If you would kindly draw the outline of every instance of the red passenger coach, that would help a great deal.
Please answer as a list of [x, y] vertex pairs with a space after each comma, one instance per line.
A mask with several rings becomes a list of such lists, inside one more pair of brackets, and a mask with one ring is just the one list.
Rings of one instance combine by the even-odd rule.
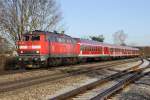
[[108, 47], [103, 44], [99, 42], [88, 40], [79, 39], [77, 40], [80, 47], [80, 50], [79, 57], [95, 57], [108, 56], [109, 55], [109, 51]]
[[100, 60], [104, 58], [119, 58], [124, 57], [122, 58], [131, 57], [135, 57], [139, 55], [139, 50], [136, 48], [129, 47], [125, 46], [119, 46], [107, 44], [90, 40], [81, 39], [77, 38], [73, 38], [69, 36], [64, 34], [60, 34], [56, 32], [35, 31], [34, 31], [30, 32], [25, 33], [27, 34], [22, 35], [22, 37], [21, 41], [18, 41], [18, 52], [19, 56], [18, 61], [19, 59], [19, 64], [24, 65], [27, 67], [33, 67], [31, 68], [37, 67], [35, 68], [42, 66], [40, 65], [45, 65], [54, 66], [69, 63], [73, 63], [91, 60]]
[[75, 39], [77, 40], [80, 47], [80, 50], [79, 57], [84, 58], [102, 58], [100, 59], [107, 58], [119, 58], [123, 57], [121, 58], [125, 57], [123, 58], [128, 57], [134, 57], [139, 55], [138, 51], [140, 51], [136, 48], [129, 47], [125, 46], [121, 46], [113, 45], [108, 44], [95, 41], [82, 39]]

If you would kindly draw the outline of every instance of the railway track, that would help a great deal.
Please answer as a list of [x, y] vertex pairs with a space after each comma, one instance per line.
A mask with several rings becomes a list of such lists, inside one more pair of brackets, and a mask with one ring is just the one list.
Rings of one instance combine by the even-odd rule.
[[[28, 70], [21, 68], [23, 69], [13, 70], [0, 71], [0, 75], [4, 75], [15, 74], [19, 73], [32, 72], [36, 71], [40, 70], [38, 71], [44, 70], [48, 70], [46, 69], [50, 70], [54, 70], [59, 67], [53, 67], [49, 69], [47, 68], [42, 68], [36, 69]], [[119, 62], [126, 61], [126, 59], [124, 60], [119, 60], [111, 61], [111, 63], [115, 63]], [[128, 59], [129, 61], [132, 60], [130, 61], [134, 60], [132, 61], [136, 60], [134, 61], [139, 60], [139, 58], [135, 58], [133, 59]], [[91, 64], [91, 62], [89, 63], [83, 64], [82, 63], [80, 64], [77, 65], [82, 65]], [[68, 65], [67, 67], [73, 67], [72, 66], [72, 65]], [[104, 63], [107, 63], [109, 61], [104, 61]], [[62, 67], [66, 67], [66, 66], [60, 66]], [[92, 62], [92, 63], [96, 63], [94, 62]]]
[[[146, 72], [143, 72], [150, 66], [149, 61], [145, 60], [142, 63], [137, 66], [132, 67], [117, 73], [109, 76], [103, 79], [100, 79], [91, 83], [85, 85], [77, 88], [75, 89], [62, 94], [57, 95], [48, 99], [53, 100], [62, 100], [66, 99], [77, 100], [104, 100], [115, 94], [118, 91], [123, 88], [127, 85], [144, 76], [145, 75], [150, 74], [150, 71]], [[148, 64], [145, 64], [146, 63]]]
[[[0, 93], [10, 91], [21, 88], [26, 87], [33, 85], [38, 84], [45, 82], [48, 82], [64, 78], [76, 75], [80, 75], [86, 73], [96, 70], [99, 70], [104, 68], [108, 68], [116, 65], [117, 64], [122, 64], [129, 63], [129, 61], [121, 61], [123, 62], [119, 62], [106, 65], [108, 64], [106, 64], [99, 66], [101, 65], [89, 68], [87, 68], [80, 70], [75, 71], [62, 74], [57, 74], [59, 75], [54, 74], [53, 76], [53, 74], [40, 76], [29, 78], [19, 80], [15, 81], [11, 81], [2, 83], [0, 83]], [[135, 60], [130, 60], [133, 61], [137, 61]]]

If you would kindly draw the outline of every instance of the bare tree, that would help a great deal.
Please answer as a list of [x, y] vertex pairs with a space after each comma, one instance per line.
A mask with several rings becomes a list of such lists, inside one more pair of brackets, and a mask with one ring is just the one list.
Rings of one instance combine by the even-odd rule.
[[0, 49], [0, 54], [3, 54], [7, 52], [7, 54], [9, 50], [10, 52], [10, 46], [8, 42], [4, 37], [3, 39], [0, 35], [0, 45], [1, 51]]
[[127, 34], [125, 34], [123, 30], [120, 30], [116, 32], [113, 34], [114, 43], [118, 45], [126, 45], [125, 42], [125, 41], [127, 38]]
[[55, 0], [0, 0], [0, 31], [6, 37], [7, 37], [13, 41], [19, 40], [21, 39], [21, 35], [27, 31], [38, 30], [43, 30], [48, 31], [54, 29], [58, 23], [61, 19], [61, 13], [59, 9], [59, 4], [58, 6]]

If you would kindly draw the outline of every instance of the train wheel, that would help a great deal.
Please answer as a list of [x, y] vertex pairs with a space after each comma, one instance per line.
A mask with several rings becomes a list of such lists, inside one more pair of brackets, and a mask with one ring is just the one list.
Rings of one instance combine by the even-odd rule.
[[73, 58], [73, 64], [76, 64], [78, 62], [77, 58]]

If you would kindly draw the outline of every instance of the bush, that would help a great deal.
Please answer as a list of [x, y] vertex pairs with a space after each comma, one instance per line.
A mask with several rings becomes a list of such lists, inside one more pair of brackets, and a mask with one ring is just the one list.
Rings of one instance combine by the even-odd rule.
[[0, 55], [0, 70], [5, 70], [14, 69], [17, 62], [16, 63], [16, 58], [14, 57], [12, 57], [4, 55]]

